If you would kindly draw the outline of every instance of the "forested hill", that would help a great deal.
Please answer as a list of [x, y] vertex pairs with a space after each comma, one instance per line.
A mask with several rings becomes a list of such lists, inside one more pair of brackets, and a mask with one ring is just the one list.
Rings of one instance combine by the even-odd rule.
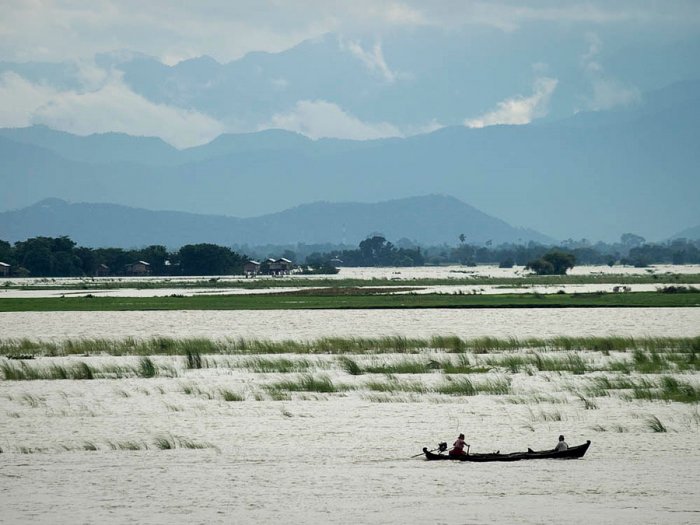
[[424, 245], [455, 244], [463, 233], [466, 242], [482, 244], [490, 240], [495, 244], [508, 242], [523, 243], [530, 241], [548, 243], [554, 240], [534, 230], [516, 228], [452, 197], [433, 195], [368, 204], [322, 202], [300, 206], [278, 213], [252, 218], [239, 218], [168, 211], [153, 211], [110, 204], [69, 203], [58, 199], [47, 199], [20, 210], [0, 213], [0, 239], [12, 242], [36, 236], [69, 236], [81, 245], [95, 247], [134, 247], [155, 244], [177, 247], [190, 243], [206, 242], [228, 246], [243, 245], [318, 243], [356, 244], [371, 234], [378, 233], [390, 239], [407, 239]]

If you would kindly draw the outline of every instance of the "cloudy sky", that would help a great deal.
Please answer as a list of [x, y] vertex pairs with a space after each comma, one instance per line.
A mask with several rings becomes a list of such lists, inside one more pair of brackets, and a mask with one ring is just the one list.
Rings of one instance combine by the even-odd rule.
[[[203, 0], [190, 2], [157, 0], [3, 0], [0, 27], [0, 128], [41, 124], [79, 134], [112, 131], [158, 136], [181, 148], [204, 143], [225, 132], [246, 132], [273, 127], [294, 130], [312, 138], [331, 137], [362, 139], [412, 135], [452, 124], [478, 128], [498, 124], [527, 124], [539, 119], [566, 117], [579, 111], [622, 108], [643, 102], [644, 93], [698, 73], [696, 52], [700, 36], [700, 2], [693, 0], [484, 1], [270, 0]], [[146, 56], [170, 67], [203, 55], [217, 61], [209, 68], [158, 68], [153, 62], [123, 65]], [[274, 62], [255, 52], [273, 53], [281, 57]]]

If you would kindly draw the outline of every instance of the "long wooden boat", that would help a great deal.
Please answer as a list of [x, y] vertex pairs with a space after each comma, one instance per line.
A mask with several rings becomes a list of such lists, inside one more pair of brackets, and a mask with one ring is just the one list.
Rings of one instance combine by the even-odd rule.
[[570, 447], [566, 450], [562, 451], [555, 451], [554, 449], [541, 451], [534, 451], [529, 449], [525, 452], [518, 452], [502, 454], [500, 452], [494, 453], [484, 453], [466, 454], [458, 456], [450, 456], [449, 454], [437, 453], [433, 453], [424, 446], [423, 451], [427, 460], [447, 460], [477, 462], [505, 462], [535, 459], [575, 459], [582, 458], [589, 448], [591, 441], [587, 440], [585, 444]]

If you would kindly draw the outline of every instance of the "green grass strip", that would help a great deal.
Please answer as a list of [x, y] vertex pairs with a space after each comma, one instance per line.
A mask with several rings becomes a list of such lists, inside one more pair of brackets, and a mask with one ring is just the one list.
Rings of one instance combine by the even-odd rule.
[[237, 276], [226, 278], [209, 278], [186, 280], [176, 277], [139, 281], [117, 278], [113, 280], [84, 278], [81, 282], [65, 283], [49, 277], [39, 284], [27, 284], [21, 279], [14, 279], [3, 282], [3, 287], [7, 289], [36, 290], [100, 290], [121, 289], [210, 288], [266, 289], [281, 287], [362, 287], [366, 286], [379, 287], [427, 286], [446, 285], [483, 285], [504, 286], [598, 284], [630, 285], [635, 284], [700, 284], [700, 274], [679, 273], [607, 274], [549, 276], [527, 275], [512, 277], [494, 277], [465, 274], [470, 270], [465, 270], [461, 273], [455, 272], [454, 277], [438, 278], [374, 278], [370, 279], [352, 278], [314, 279], [291, 277], [270, 279], [262, 278], [247, 280]]
[[458, 295], [440, 294], [372, 295], [331, 296], [325, 295], [302, 295], [292, 296], [279, 294], [176, 297], [82, 297], [60, 298], [0, 298], [0, 312], [37, 311], [133, 311], [156, 310], [232, 310], [303, 309], [365, 309], [478, 308], [584, 308], [625, 307], [700, 307], [700, 292], [693, 292], [676, 294], [653, 292], [629, 293], [543, 294]]

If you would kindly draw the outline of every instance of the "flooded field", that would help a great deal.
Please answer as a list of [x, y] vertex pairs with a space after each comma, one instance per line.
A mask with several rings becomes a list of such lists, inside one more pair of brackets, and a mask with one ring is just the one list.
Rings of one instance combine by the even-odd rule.
[[488, 336], [505, 337], [601, 336], [605, 335], [686, 337], [700, 335], [700, 308], [546, 308], [542, 309], [474, 309], [356, 310], [176, 311], [45, 312], [0, 313], [0, 332], [3, 338], [38, 338], [43, 339], [149, 337], [157, 336], [178, 337], [280, 339], [315, 339], [323, 337], [382, 337], [386, 336], [427, 337], [434, 335], [454, 335], [467, 338]]
[[[678, 385], [699, 389], [697, 373], [634, 374], [627, 376], [638, 388], [613, 383], [620, 375], [605, 370], [631, 355], [590, 353], [579, 354], [583, 362], [602, 371], [591, 374], [539, 371], [526, 367], [516, 372], [495, 363], [509, 356], [467, 355], [471, 365], [493, 364], [492, 372], [448, 375], [438, 372], [408, 374], [348, 373], [337, 356], [207, 356], [201, 369], [189, 369], [185, 357], [153, 357], [154, 377], [139, 377], [139, 357], [44, 358], [27, 362], [31, 369], [87, 363], [96, 375], [93, 380], [0, 380], [0, 426], [2, 519], [10, 523], [122, 523], [126, 521], [157, 523], [258, 523], [272, 520], [287, 523], [561, 523], [563, 505], [567, 523], [696, 523], [699, 515], [700, 459], [697, 453], [700, 423], [697, 404], [653, 398], [666, 377], [674, 377]], [[584, 460], [546, 460], [497, 464], [427, 462], [415, 454], [444, 440], [451, 442], [461, 430], [475, 452], [511, 451], [552, 448], [561, 432], [571, 445], [593, 441]], [[398, 365], [406, 356], [391, 354], [349, 357], [361, 368]], [[468, 379], [478, 392], [453, 392], [444, 386]], [[458, 356], [430, 352], [413, 360], [457, 360]], [[288, 373], [271, 370], [274, 362], [292, 367]], [[568, 361], [567, 353], [550, 353], [547, 359]], [[324, 386], [303, 385], [307, 376]], [[21, 366], [3, 359], [3, 366]]]
[[[700, 518], [700, 475], [697, 349], [678, 349], [570, 352], [527, 349], [453, 353], [425, 347], [410, 355], [382, 351], [365, 355], [294, 354], [113, 356], [92, 354], [26, 359], [0, 358], [0, 495], [3, 505], [0, 521], [11, 523], [297, 523], [697, 523]], [[462, 338], [645, 337], [700, 337], [700, 308], [578, 308], [560, 309], [33, 312], [0, 313], [0, 338], [53, 342], [93, 339], [202, 338], [216, 340], [311, 341], [326, 337], [359, 338], [457, 336]], [[584, 460], [478, 464], [424, 461], [420, 449], [453, 440], [463, 431], [473, 452], [515, 451], [552, 448], [562, 432], [570, 445], [593, 441]], [[502, 272], [496, 269], [454, 267], [442, 269], [357, 269], [363, 277], [413, 278], [452, 275], [460, 279], [462, 271]], [[142, 291], [151, 294], [183, 292], [176, 288]], [[51, 294], [57, 291], [22, 292], [11, 290], [1, 292]], [[185, 293], [222, 292], [192, 289]]]

